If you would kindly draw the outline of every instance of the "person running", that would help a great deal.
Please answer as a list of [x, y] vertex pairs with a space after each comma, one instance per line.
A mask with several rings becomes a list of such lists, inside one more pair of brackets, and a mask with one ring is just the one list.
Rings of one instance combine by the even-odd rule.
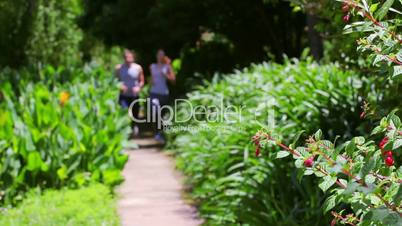
[[[125, 49], [123, 55], [124, 59], [124, 63], [116, 65], [115, 70], [116, 75], [120, 83], [120, 87], [119, 103], [121, 107], [126, 109], [129, 108], [132, 103], [139, 98], [139, 94], [141, 90], [144, 85], [144, 75], [142, 67], [139, 64], [135, 63], [135, 56], [134, 52], [127, 49]], [[138, 118], [139, 108], [139, 103], [135, 103], [132, 107], [132, 116], [136, 119]], [[138, 127], [133, 121], [132, 123], [133, 135], [138, 135], [139, 131]]]
[[[150, 70], [152, 78], [151, 82], [150, 97], [153, 109], [159, 109], [164, 106], [168, 104], [169, 100], [169, 91], [167, 82], [169, 81], [174, 82], [176, 78], [171, 66], [171, 61], [166, 55], [164, 51], [161, 49], [157, 51], [156, 58], [157, 62], [150, 65]], [[158, 128], [158, 123], [156, 123], [156, 128], [157, 132], [155, 136], [155, 139], [164, 144], [164, 139], [162, 133], [162, 128]], [[157, 118], [156, 122], [162, 119]]]

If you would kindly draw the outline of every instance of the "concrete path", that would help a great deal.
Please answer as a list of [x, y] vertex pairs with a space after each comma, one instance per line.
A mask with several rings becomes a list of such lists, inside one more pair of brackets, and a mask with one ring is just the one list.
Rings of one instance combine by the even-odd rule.
[[140, 145], [140, 149], [127, 151], [129, 155], [129, 160], [125, 167], [123, 173], [125, 181], [118, 190], [120, 197], [118, 204], [118, 210], [121, 220], [123, 226], [196, 226], [202, 223], [196, 216], [196, 210], [192, 207], [184, 202], [182, 198], [182, 176], [175, 170], [173, 161], [156, 147], [153, 139], [144, 139], [133, 141]]

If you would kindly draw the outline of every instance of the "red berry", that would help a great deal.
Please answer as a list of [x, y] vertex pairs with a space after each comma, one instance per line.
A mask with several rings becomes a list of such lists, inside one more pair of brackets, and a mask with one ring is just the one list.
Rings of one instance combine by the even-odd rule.
[[360, 117], [360, 119], [364, 119], [366, 115], [366, 113], [365, 112], [361, 112]]
[[346, 23], [348, 23], [350, 19], [350, 17], [349, 13], [347, 14], [343, 17], [343, 21]]
[[384, 156], [389, 157], [393, 158], [392, 157], [392, 152], [390, 151], [385, 151], [384, 154]]
[[314, 163], [314, 158], [312, 157], [309, 158], [304, 161], [304, 166], [307, 167], [312, 167]]
[[255, 151], [255, 155], [258, 157], [260, 154], [260, 150], [259, 146], [257, 146]]
[[395, 165], [394, 164], [394, 159], [392, 157], [388, 156], [387, 158], [386, 156], [385, 163], [388, 167]]
[[388, 137], [384, 137], [380, 142], [379, 145], [380, 149], [384, 149], [385, 145], [388, 143], [389, 139]]

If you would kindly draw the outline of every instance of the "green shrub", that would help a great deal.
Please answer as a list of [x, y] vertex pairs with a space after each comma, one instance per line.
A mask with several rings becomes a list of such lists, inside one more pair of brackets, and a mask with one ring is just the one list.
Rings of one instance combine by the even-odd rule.
[[117, 215], [115, 199], [111, 196], [110, 191], [107, 187], [98, 184], [76, 190], [63, 189], [58, 191], [54, 190], [47, 191], [42, 195], [35, 191], [31, 192], [28, 196], [18, 207], [1, 211], [0, 218], [0, 225], [7, 226], [50, 226], [69, 225], [90, 226], [99, 225], [116, 226], [120, 225], [119, 219]]
[[[365, 88], [365, 83], [351, 72], [342, 72], [336, 64], [320, 65], [313, 62], [287, 62], [283, 65], [265, 63], [251, 67], [207, 84], [188, 95], [188, 99], [193, 106], [200, 105], [207, 106], [220, 104], [220, 96], [224, 97], [224, 105], [246, 106], [242, 113], [242, 120], [233, 122], [224, 121], [208, 122], [202, 116], [198, 116], [198, 121], [193, 119], [185, 124], [195, 128], [210, 127], [209, 129], [196, 131], [177, 131], [170, 134], [178, 159], [178, 165], [188, 176], [188, 181], [193, 187], [193, 196], [200, 204], [201, 214], [207, 219], [208, 225], [231, 225], [235, 224], [254, 225], [321, 225], [329, 223], [329, 219], [323, 216], [320, 208], [325, 196], [315, 187], [316, 181], [306, 178], [299, 184], [298, 171], [293, 169], [289, 163], [275, 162], [267, 158], [254, 158], [255, 149], [250, 140], [251, 136], [263, 126], [267, 128], [270, 124], [265, 118], [274, 110], [272, 117], [275, 119], [275, 132], [282, 140], [289, 141], [298, 130], [311, 131], [318, 127], [324, 128], [327, 136], [334, 137], [338, 134], [345, 134], [345, 138], [359, 131], [359, 90]], [[189, 111], [184, 104], [179, 110], [178, 117], [185, 117]], [[262, 155], [272, 155], [269, 151]], [[272, 105], [265, 106], [265, 102]]]
[[[58, 188], [66, 185], [76, 187], [86, 184], [90, 181], [102, 182], [111, 186], [118, 184], [123, 179], [120, 173], [128, 157], [122, 153], [122, 144], [127, 138], [130, 123], [128, 117], [124, 117], [117, 103], [118, 89], [113, 89], [115, 82], [113, 76], [103, 76], [98, 70], [77, 73], [77, 78], [65, 83], [50, 82], [46, 80], [42, 82], [33, 83], [22, 80], [18, 96], [9, 83], [1, 83], [3, 94], [0, 103], [0, 163], [0, 180], [1, 202], [12, 203], [22, 198], [23, 193], [33, 187], [52, 188]], [[80, 74], [86, 74], [86, 81], [83, 80]]]
[[[330, 210], [335, 219], [331, 222], [352, 225], [402, 225], [402, 188], [401, 184], [402, 172], [402, 167], [398, 167], [400, 161], [399, 152], [402, 146], [402, 124], [400, 118], [393, 113], [382, 119], [380, 125], [374, 128], [370, 136], [366, 138], [362, 136], [356, 137], [345, 143], [337, 146], [331, 141], [322, 139], [322, 133], [320, 129], [305, 142], [304, 146], [288, 146], [278, 141], [268, 133], [260, 130], [253, 138], [259, 148], [268, 148], [273, 145], [279, 145], [283, 150], [277, 153], [277, 158], [292, 156], [296, 167], [302, 170], [304, 175], [310, 175], [320, 178], [319, 188], [332, 195], [326, 199], [323, 209], [326, 213]], [[375, 135], [380, 135], [382, 139], [377, 146]]]

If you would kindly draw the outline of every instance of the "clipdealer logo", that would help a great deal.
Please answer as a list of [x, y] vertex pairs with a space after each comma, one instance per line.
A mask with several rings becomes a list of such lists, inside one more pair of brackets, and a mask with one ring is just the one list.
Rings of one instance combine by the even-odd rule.
[[[160, 105], [158, 99], [144, 98], [137, 99], [131, 103], [128, 109], [128, 112], [130, 119], [137, 123], [155, 123], [158, 129], [165, 129], [176, 124], [180, 124], [181, 128], [185, 128], [182, 126], [187, 122], [196, 122], [203, 124], [210, 122], [215, 123], [224, 122], [228, 125], [245, 120], [243, 116], [248, 110], [247, 115], [254, 114], [253, 120], [270, 128], [275, 128], [275, 112], [274, 107], [276, 103], [275, 101], [271, 99], [262, 102], [252, 108], [254, 112], [250, 112], [246, 105], [232, 105], [222, 97], [219, 97], [211, 103], [203, 105], [195, 105], [187, 99], [176, 99], [172, 105]], [[136, 104], [138, 105], [142, 105], [145, 117], [137, 118], [133, 115], [133, 109]], [[248, 117], [247, 120], [251, 120]]]

